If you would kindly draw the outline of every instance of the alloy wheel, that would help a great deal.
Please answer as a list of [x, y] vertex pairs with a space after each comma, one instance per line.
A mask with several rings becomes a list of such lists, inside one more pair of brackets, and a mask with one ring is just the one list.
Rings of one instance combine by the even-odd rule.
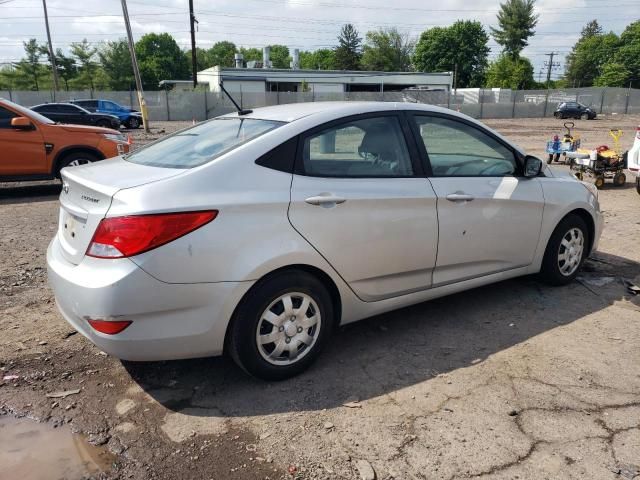
[[580, 264], [584, 247], [584, 235], [581, 229], [573, 227], [563, 237], [558, 252], [558, 265], [560, 273], [565, 276], [570, 276], [576, 271]]
[[260, 317], [256, 332], [256, 341], [259, 352], [263, 359], [274, 365], [291, 365], [305, 357], [312, 349], [318, 338], [321, 327], [321, 315], [318, 306], [311, 296], [305, 293], [295, 292], [289, 292], [280, 296], [267, 307]]

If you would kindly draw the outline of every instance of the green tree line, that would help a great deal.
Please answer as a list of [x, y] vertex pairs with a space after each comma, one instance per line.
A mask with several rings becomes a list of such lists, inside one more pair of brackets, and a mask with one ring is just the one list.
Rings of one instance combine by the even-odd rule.
[[[543, 88], [548, 85], [535, 82], [533, 63], [521, 53], [535, 34], [538, 16], [535, 12], [535, 0], [505, 0], [497, 15], [497, 26], [487, 31], [479, 21], [460, 20], [447, 27], [435, 27], [425, 30], [416, 40], [396, 28], [372, 30], [363, 35], [351, 24], [342, 25], [334, 47], [299, 52], [300, 69], [344, 70], [454, 72], [455, 87], [496, 87], [518, 89]], [[552, 87], [592, 86], [627, 86], [640, 87], [640, 20], [629, 24], [620, 36], [612, 32], [606, 33], [594, 19], [584, 27], [579, 39], [566, 59], [566, 72], [562, 79], [550, 82]], [[62, 89], [128, 90], [135, 87], [128, 45], [124, 39], [93, 45], [85, 40], [71, 44], [68, 54], [56, 49], [55, 59]], [[186, 80], [191, 79], [191, 53], [181, 49], [169, 33], [149, 33], [134, 44], [144, 88], [150, 90], [158, 89], [161, 79]], [[51, 62], [48, 49], [34, 39], [24, 42], [25, 55], [20, 61], [0, 69], [0, 89], [51, 89]], [[219, 41], [209, 48], [197, 48], [197, 66], [200, 71], [213, 66], [234, 67], [234, 54], [241, 53], [245, 62], [262, 60], [262, 49], [239, 47], [229, 41]], [[291, 60], [289, 48], [284, 45], [270, 45], [272, 68], [289, 68]], [[502, 49], [494, 61], [489, 61], [489, 42], [491, 35]]]

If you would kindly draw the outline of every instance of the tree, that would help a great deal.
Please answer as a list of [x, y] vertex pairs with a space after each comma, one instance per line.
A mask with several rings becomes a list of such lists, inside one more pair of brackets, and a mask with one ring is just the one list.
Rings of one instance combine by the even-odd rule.
[[604, 65], [612, 59], [614, 52], [620, 47], [620, 38], [612, 32], [605, 34], [598, 34], [581, 37], [574, 46], [571, 53], [567, 57], [565, 75], [569, 85], [584, 86], [589, 86], [593, 85], [594, 81], [600, 74]]
[[634, 88], [640, 88], [640, 21], [635, 21], [627, 26], [620, 37], [620, 46], [614, 56], [614, 62], [625, 66], [629, 73], [628, 80], [624, 86], [630, 86]]
[[231, 67], [235, 65], [234, 56], [237, 50], [236, 46], [234, 43], [227, 41], [221, 41], [214, 44], [211, 48], [206, 51], [206, 57], [207, 66], [204, 68], [209, 68], [214, 66]]
[[533, 77], [534, 68], [530, 61], [526, 58], [518, 56], [514, 58], [504, 52], [495, 61], [490, 64], [486, 74], [486, 87], [491, 88], [527, 89], [533, 87], [535, 83]]
[[71, 53], [79, 65], [78, 70], [79, 72], [78, 83], [83, 86], [88, 86], [91, 90], [95, 89], [94, 81], [99, 65], [96, 61], [97, 48], [91, 47], [86, 39], [82, 39], [84, 41], [71, 43]]
[[42, 49], [38, 44], [36, 39], [31, 39], [27, 42], [23, 42], [23, 46], [27, 57], [23, 59], [16, 64], [17, 74], [16, 80], [21, 84], [27, 84], [31, 88], [37, 91], [40, 87], [40, 78], [45, 74], [45, 70], [43, 66], [40, 62], [42, 55]]
[[240, 52], [243, 56], [244, 62], [255, 61], [262, 61], [263, 55], [261, 49], [257, 48], [247, 48], [241, 47]]
[[505, 3], [500, 4], [500, 10], [497, 16], [499, 28], [495, 28], [491, 27], [492, 34], [497, 43], [503, 47], [503, 52], [515, 59], [520, 53], [528, 44], [528, 39], [535, 34], [534, 28], [537, 24], [538, 19], [538, 15], [534, 14], [535, 0], [506, 0]]
[[414, 47], [414, 43], [410, 40], [406, 34], [402, 34], [395, 28], [367, 32], [361, 61], [361, 65], [364, 70], [385, 71], [408, 71], [411, 67], [411, 59]]
[[484, 83], [484, 75], [488, 62], [487, 57], [490, 50], [487, 45], [489, 38], [480, 22], [474, 21], [458, 21], [449, 27], [438, 27], [432, 28], [422, 33], [416, 45], [413, 61], [416, 70], [427, 72], [448, 71], [457, 71], [456, 85], [460, 87], [481, 87]]
[[358, 70], [360, 65], [362, 40], [358, 32], [352, 24], [345, 24], [341, 29], [338, 39], [338, 46], [334, 49], [335, 63], [335, 68], [339, 70]]
[[152, 33], [143, 35], [139, 41], [135, 43], [135, 49], [139, 65], [140, 73], [144, 89], [155, 90], [159, 88], [159, 82], [162, 80], [185, 80], [190, 78], [190, 70], [189, 63], [173, 37], [167, 33], [158, 34]]
[[300, 52], [300, 68], [304, 69], [323, 70], [331, 70], [336, 69], [336, 63], [335, 50], [327, 49], [319, 49], [311, 52], [307, 51]]
[[596, 78], [594, 82], [594, 86], [623, 87], [628, 85], [631, 73], [623, 64], [611, 62], [603, 66], [601, 75]]
[[59, 76], [64, 82], [65, 86], [65, 90], [69, 91], [69, 81], [76, 76], [78, 71], [76, 66], [75, 61], [72, 57], [64, 55], [61, 49], [57, 49], [55, 54], [57, 71]]
[[98, 54], [100, 61], [108, 79], [108, 84], [111, 89], [116, 90], [129, 90], [135, 85], [135, 81], [128, 42], [125, 38], [114, 41], [109, 41], [100, 48]]
[[278, 68], [283, 69], [290, 68], [290, 61], [289, 50], [287, 46], [281, 45], [270, 45], [270, 60], [273, 68]]
[[581, 32], [581, 38], [588, 38], [597, 35], [601, 35], [603, 32], [602, 27], [598, 24], [597, 18], [587, 23], [583, 28]]

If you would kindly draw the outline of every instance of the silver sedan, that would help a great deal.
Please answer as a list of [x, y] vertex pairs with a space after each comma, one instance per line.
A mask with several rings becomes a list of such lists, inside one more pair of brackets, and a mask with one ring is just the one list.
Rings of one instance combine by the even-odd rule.
[[229, 354], [250, 374], [267, 379], [281, 379], [300, 373], [315, 360], [337, 326], [419, 302], [522, 275], [538, 273], [545, 282], [560, 286], [574, 280], [585, 258], [596, 248], [602, 226], [596, 189], [569, 175], [561, 175], [479, 122], [453, 111], [417, 104], [322, 102], [269, 107], [222, 116], [170, 135], [127, 156], [63, 170], [59, 228], [47, 251], [49, 279], [61, 312], [68, 322], [105, 352], [126, 360], [161, 360]]

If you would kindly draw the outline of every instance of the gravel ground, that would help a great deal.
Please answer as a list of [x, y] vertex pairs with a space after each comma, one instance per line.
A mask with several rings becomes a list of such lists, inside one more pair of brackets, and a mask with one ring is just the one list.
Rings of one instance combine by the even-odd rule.
[[[640, 297], [629, 296], [620, 280], [629, 279], [640, 285], [640, 200], [631, 183], [620, 189], [609, 184], [599, 193], [607, 224], [598, 251], [586, 264], [580, 280], [564, 288], [550, 288], [529, 277], [508, 281], [396, 311], [342, 328], [314, 367], [294, 380], [271, 384], [245, 377], [227, 358], [154, 363], [128, 363], [105, 355], [69, 327], [59, 315], [46, 282], [45, 249], [56, 228], [60, 185], [53, 182], [0, 185], [0, 374], [0, 413], [24, 416], [56, 425], [67, 423], [94, 444], [103, 444], [117, 456], [113, 468], [100, 478], [271, 479], [279, 478], [322, 479], [389, 478], [448, 479], [475, 477], [497, 479], [633, 479], [640, 471]], [[547, 138], [561, 131], [559, 122], [549, 118], [486, 121], [504, 135], [541, 156]], [[629, 146], [640, 117], [623, 117], [576, 122], [586, 145], [609, 143], [607, 129], [615, 126], [626, 130], [621, 144]], [[134, 132], [137, 145], [189, 124], [157, 122], [152, 135]], [[80, 393], [53, 402], [46, 393], [80, 388]], [[1, 377], [17, 374], [18, 379], [1, 381]]]

